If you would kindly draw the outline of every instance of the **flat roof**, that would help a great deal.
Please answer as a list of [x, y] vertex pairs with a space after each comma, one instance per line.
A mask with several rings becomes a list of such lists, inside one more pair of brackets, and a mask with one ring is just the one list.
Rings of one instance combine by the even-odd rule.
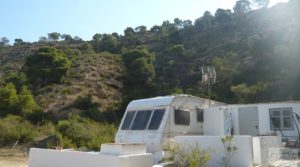
[[275, 104], [285, 104], [283, 103], [288, 104], [300, 104], [300, 101], [284, 101], [280, 102], [268, 102], [254, 103], [248, 103], [244, 104], [246, 103], [236, 104], [228, 104], [228, 106], [239, 106], [254, 105], [260, 105]]

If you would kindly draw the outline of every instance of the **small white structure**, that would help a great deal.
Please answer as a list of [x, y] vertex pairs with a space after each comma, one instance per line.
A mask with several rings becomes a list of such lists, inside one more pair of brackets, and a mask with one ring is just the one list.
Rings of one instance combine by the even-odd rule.
[[254, 164], [257, 164], [267, 166], [268, 162], [269, 148], [279, 148], [283, 147], [282, 140], [290, 140], [292, 139], [299, 142], [299, 127], [300, 102], [276, 102], [274, 103], [243, 104], [241, 105], [231, 105], [209, 108], [204, 110], [204, 124], [203, 126], [204, 136], [209, 135], [221, 136], [224, 135], [249, 135], [253, 137], [253, 154]]
[[90, 152], [85, 152], [65, 150], [60, 150], [42, 149], [34, 148], [30, 149], [29, 163], [29, 167], [152, 167], [152, 163], [153, 159], [152, 154], [146, 153], [146, 149], [145, 145], [138, 145], [136, 144], [132, 145], [114, 144], [105, 144], [101, 146], [102, 151], [100, 153]]
[[[239, 105], [230, 105], [226, 106], [209, 108], [204, 111], [204, 135], [227, 135], [229, 130], [234, 135], [241, 135], [262, 136], [275, 135], [279, 134], [283, 138], [292, 138], [298, 141], [299, 137], [299, 121], [300, 117], [297, 115], [300, 115], [300, 102], [276, 102], [272, 103], [245, 104]], [[209, 121], [216, 116], [215, 121]]]

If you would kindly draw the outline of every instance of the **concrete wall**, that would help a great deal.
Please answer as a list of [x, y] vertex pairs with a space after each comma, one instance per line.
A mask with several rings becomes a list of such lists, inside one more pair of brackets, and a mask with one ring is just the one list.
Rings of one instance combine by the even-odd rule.
[[146, 154], [148, 153], [143, 154], [127, 155], [110, 155], [95, 153], [91, 153], [75, 151], [65, 151], [45, 149], [31, 148], [29, 156], [29, 167], [152, 167], [152, 154]]
[[254, 164], [256, 164], [266, 166], [268, 166], [268, 162], [269, 148], [279, 148], [282, 146], [281, 143], [280, 138], [279, 138], [276, 136], [260, 136], [258, 137], [253, 137], [253, 146]]
[[[179, 136], [175, 137], [176, 144], [177, 143], [186, 149], [190, 149], [194, 147], [192, 146], [198, 145], [202, 149], [212, 149], [213, 151], [211, 154], [211, 159], [208, 164], [208, 167], [223, 167], [222, 159], [225, 155], [224, 150], [224, 148], [221, 141], [222, 136]], [[234, 136], [232, 144], [237, 147], [237, 151], [233, 156], [231, 160], [231, 166], [236, 167], [251, 167], [253, 166], [252, 153], [252, 137], [248, 136]]]

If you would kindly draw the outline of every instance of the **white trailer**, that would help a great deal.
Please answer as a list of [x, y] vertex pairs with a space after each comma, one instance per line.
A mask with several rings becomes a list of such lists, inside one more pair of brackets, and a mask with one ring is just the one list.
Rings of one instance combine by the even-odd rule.
[[203, 110], [207, 108], [226, 105], [224, 103], [187, 95], [174, 95], [172, 96], [167, 96], [136, 100], [129, 103], [126, 110], [115, 138], [115, 143], [146, 143], [147, 151], [154, 154], [154, 162], [157, 163], [162, 157], [163, 145], [169, 141], [174, 139], [175, 136], [186, 135], [203, 135]]

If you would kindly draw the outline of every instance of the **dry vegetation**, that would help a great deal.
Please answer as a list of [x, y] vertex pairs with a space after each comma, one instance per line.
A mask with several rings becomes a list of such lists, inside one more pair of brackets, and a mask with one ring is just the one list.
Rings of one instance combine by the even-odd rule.
[[[121, 61], [120, 58], [115, 56], [108, 53], [103, 53], [99, 54], [93, 54], [85, 55], [87, 54], [80, 55], [73, 59], [73, 64], [70, 70], [69, 76], [66, 82], [63, 84], [50, 85], [40, 90], [39, 90], [37, 98], [38, 103], [44, 108], [45, 111], [60, 112], [62, 109], [65, 113], [68, 106], [70, 107], [79, 96], [82, 97], [91, 96], [92, 101], [99, 104], [99, 111], [103, 112], [108, 111], [112, 109], [112, 107], [117, 107], [121, 100], [121, 94], [122, 82], [120, 81], [122, 73], [122, 70], [120, 65]], [[72, 109], [73, 113], [75, 109]]]

